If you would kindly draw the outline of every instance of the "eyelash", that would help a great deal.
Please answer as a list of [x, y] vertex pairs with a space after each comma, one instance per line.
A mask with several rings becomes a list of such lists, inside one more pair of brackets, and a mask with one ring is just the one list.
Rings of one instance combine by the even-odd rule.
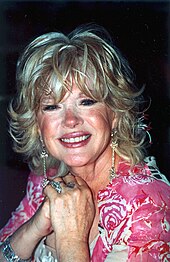
[[97, 103], [97, 101], [90, 99], [83, 99], [80, 104], [86, 106], [90, 106], [96, 103]]
[[[81, 99], [80, 105], [86, 106], [90, 106], [96, 103], [97, 103], [97, 101], [90, 99], [83, 99], [82, 101]], [[43, 111], [49, 111], [58, 110], [56, 109], [60, 108], [58, 104], [50, 104], [52, 105], [48, 105], [44, 106]]]
[[54, 104], [55, 105], [48, 105], [44, 106], [43, 110], [46, 111], [50, 111], [55, 110], [59, 108], [59, 106]]

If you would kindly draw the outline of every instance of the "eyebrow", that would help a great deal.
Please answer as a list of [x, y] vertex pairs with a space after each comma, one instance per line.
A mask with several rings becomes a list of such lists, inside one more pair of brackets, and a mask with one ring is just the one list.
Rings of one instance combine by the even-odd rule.
[[79, 98], [83, 97], [87, 97], [87, 95], [81, 92], [78, 94], [78, 97], [81, 97]]
[[53, 101], [54, 103], [54, 97], [50, 96], [45, 96], [41, 99], [41, 103], [45, 103]]
[[[47, 95], [48, 96], [44, 96], [41, 100], [41, 104], [52, 103], [56, 102], [55, 101], [55, 98], [53, 96]], [[83, 98], [88, 97], [87, 95], [80, 91], [81, 92], [79, 92], [77, 97], [79, 98]]]

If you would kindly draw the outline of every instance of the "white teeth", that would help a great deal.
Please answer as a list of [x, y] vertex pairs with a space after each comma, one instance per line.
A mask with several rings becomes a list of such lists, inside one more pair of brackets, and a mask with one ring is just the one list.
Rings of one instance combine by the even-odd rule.
[[89, 136], [89, 135], [84, 136], [86, 135], [78, 137], [68, 139], [64, 138], [63, 138], [60, 140], [66, 143], [73, 143], [82, 141], [86, 140]]

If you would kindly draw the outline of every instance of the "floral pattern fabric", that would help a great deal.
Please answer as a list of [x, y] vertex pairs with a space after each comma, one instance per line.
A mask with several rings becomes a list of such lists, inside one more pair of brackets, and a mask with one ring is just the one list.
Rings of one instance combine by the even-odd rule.
[[[99, 235], [92, 251], [91, 262], [107, 262], [111, 261], [122, 262], [166, 262], [170, 261], [170, 190], [169, 183], [165, 177], [158, 170], [153, 157], [150, 157], [145, 160], [145, 165], [137, 165], [131, 169], [127, 161], [121, 160], [117, 172], [117, 177], [110, 182], [106, 188], [98, 192], [98, 205], [100, 217], [99, 226]], [[43, 198], [41, 185], [42, 177], [38, 177], [31, 173], [28, 179], [27, 189], [27, 193], [25, 197], [21, 202], [18, 208], [12, 214], [11, 218], [6, 225], [0, 232], [0, 241], [3, 241], [34, 214], [42, 202]], [[49, 176], [54, 175], [55, 170], [50, 170]]]

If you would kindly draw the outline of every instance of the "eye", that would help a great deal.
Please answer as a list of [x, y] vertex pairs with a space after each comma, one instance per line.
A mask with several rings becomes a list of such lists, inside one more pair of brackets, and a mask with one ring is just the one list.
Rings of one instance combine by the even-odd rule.
[[82, 102], [79, 104], [86, 106], [90, 106], [98, 102], [92, 99], [84, 99], [80, 101]]
[[55, 105], [49, 105], [43, 106], [43, 110], [46, 111], [51, 111], [55, 110], [59, 108], [59, 106], [54, 104]]

